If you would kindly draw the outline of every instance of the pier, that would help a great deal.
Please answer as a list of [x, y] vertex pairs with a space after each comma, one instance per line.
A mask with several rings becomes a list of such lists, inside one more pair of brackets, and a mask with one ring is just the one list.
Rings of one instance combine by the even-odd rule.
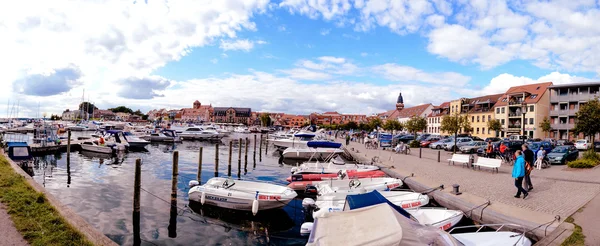
[[[476, 222], [484, 224], [518, 224], [523, 226], [525, 230], [532, 230], [528, 234], [532, 239], [540, 240], [548, 236], [567, 219], [600, 193], [600, 170], [570, 170], [565, 166], [555, 165], [548, 169], [534, 170], [531, 175], [534, 188], [527, 199], [517, 199], [513, 197], [516, 192], [511, 174], [512, 166], [501, 166], [498, 173], [494, 173], [488, 170], [475, 170], [457, 165], [449, 165], [447, 159], [451, 158], [452, 152], [423, 148], [419, 159], [419, 150], [414, 149], [410, 155], [396, 154], [389, 150], [366, 149], [362, 143], [353, 142], [346, 147], [351, 155], [360, 162], [370, 163], [373, 157], [380, 157], [376, 162], [389, 176], [402, 178], [409, 187], [416, 191], [425, 190], [443, 185], [445, 189], [431, 192], [430, 196], [439, 204], [449, 209], [459, 209]], [[460, 195], [452, 194], [454, 184], [459, 185]], [[561, 233], [567, 236], [556, 238], [554, 243], [559, 243], [572, 233]], [[438, 155], [442, 156], [438, 163]], [[548, 225], [535, 228], [543, 224]]]

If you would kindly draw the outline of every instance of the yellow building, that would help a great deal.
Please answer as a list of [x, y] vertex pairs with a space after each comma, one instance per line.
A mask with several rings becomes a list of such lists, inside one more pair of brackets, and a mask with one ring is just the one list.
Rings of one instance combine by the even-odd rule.
[[494, 94], [485, 96], [468, 99], [463, 101], [461, 111], [461, 115], [466, 115], [473, 129], [474, 130], [470, 133], [474, 136], [484, 139], [490, 137], [496, 137], [496, 132], [489, 129], [488, 122], [495, 119], [494, 110], [494, 106], [501, 98], [503, 94]]

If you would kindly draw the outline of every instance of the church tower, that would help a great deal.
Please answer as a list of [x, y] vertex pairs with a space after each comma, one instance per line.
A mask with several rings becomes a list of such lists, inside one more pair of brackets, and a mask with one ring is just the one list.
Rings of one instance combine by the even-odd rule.
[[195, 109], [199, 109], [201, 107], [201, 103], [197, 100], [193, 103], [193, 108]]
[[399, 93], [399, 95], [397, 99], [396, 108], [399, 111], [403, 109], [404, 107], [403, 98], [401, 93]]

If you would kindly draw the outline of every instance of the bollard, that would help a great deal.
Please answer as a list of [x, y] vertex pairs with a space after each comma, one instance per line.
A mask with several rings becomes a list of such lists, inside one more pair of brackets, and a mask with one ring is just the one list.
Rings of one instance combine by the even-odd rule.
[[422, 156], [422, 148], [423, 147], [419, 146], [419, 158], [423, 157]]
[[133, 209], [133, 225], [134, 237], [134, 241], [133, 245], [141, 245], [140, 230], [140, 203], [141, 181], [141, 159], [136, 159], [135, 169], [134, 186]]
[[438, 164], [440, 161], [441, 151], [438, 150], [437, 160]]
[[200, 147], [199, 150], [198, 168], [197, 175], [197, 180], [200, 184], [201, 182], [202, 164], [203, 154], [203, 147]]
[[219, 159], [219, 144], [216, 144], [215, 149], [215, 167], [214, 176], [217, 177], [218, 177], [218, 173]]
[[229, 148], [228, 165], [228, 176], [231, 176], [231, 172], [232, 156], [232, 141], [230, 140], [229, 144]]
[[255, 169], [256, 165], [256, 149], [257, 141], [257, 137], [258, 136], [254, 135], [254, 145], [253, 160], [253, 166]]
[[460, 185], [456, 184], [453, 184], [453, 191], [451, 193], [455, 195], [460, 195], [463, 193], [459, 191], [459, 189]]
[[177, 194], [178, 172], [178, 162], [179, 156], [178, 151], [173, 151], [172, 176], [171, 199], [170, 216], [168, 228], [168, 236], [171, 238], [176, 238], [177, 234], [176, 232], [177, 214]]

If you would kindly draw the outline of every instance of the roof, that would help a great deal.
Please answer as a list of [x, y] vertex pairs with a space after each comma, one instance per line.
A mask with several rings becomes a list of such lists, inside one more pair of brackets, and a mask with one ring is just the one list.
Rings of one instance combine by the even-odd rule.
[[395, 110], [389, 110], [385, 112], [381, 113], [378, 113], [377, 116], [379, 117], [384, 116], [388, 117], [397, 111], [397, 109], [393, 109]]
[[549, 89], [560, 88], [578, 87], [595, 86], [600, 86], [600, 82], [583, 82], [581, 83], [573, 83], [556, 85], [552, 85], [548, 87]]
[[496, 103], [502, 98], [503, 94], [495, 94], [491, 95], [488, 95], [469, 99], [469, 103], [468, 105], [473, 108], [470, 108], [469, 113], [479, 113], [483, 112], [482, 108], [489, 105], [488, 110], [489, 111], [493, 108]]
[[214, 111], [225, 111], [231, 108], [235, 110], [236, 111], [251, 111], [251, 108], [232, 107], [214, 107]]
[[416, 106], [413, 107], [405, 108], [399, 111], [397, 110], [391, 115], [388, 117], [397, 118], [407, 118], [423, 114], [423, 112], [427, 110], [427, 108], [432, 107], [432, 104], [424, 104]]
[[[549, 86], [554, 84], [551, 82], [544, 82], [542, 83], [531, 84], [525, 85], [512, 87], [507, 90], [498, 101], [495, 106], [505, 106], [509, 103], [507, 101], [503, 101], [507, 96], [512, 94], [525, 92], [531, 95], [525, 99], [525, 104], [534, 104], [538, 102], [543, 96]], [[538, 95], [536, 96], [532, 98], [533, 95]]]

